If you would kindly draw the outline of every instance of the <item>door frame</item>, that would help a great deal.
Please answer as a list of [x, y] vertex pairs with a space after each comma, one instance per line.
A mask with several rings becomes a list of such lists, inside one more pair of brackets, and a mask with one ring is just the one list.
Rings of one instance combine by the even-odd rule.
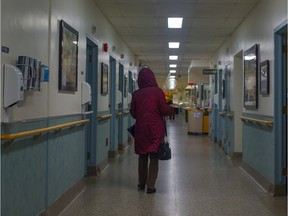
[[[284, 38], [282, 34], [286, 32], [286, 48], [287, 46], [287, 20], [274, 30], [274, 39], [275, 51], [274, 55], [275, 59], [274, 69], [275, 73], [274, 90], [275, 90], [274, 97], [274, 101], [275, 107], [274, 111], [275, 121], [275, 136], [274, 134], [275, 140], [275, 185], [285, 185], [285, 192], [281, 187], [280, 191], [281, 195], [283, 193], [287, 194], [287, 176], [283, 175], [283, 172], [286, 167], [287, 170], [287, 54], [283, 54], [282, 47], [284, 42], [283, 41]], [[286, 114], [283, 113], [284, 106], [286, 106]], [[276, 130], [276, 128], [281, 128], [281, 130]]]
[[92, 98], [91, 105], [93, 113], [89, 114], [86, 116], [90, 121], [86, 128], [85, 137], [85, 149], [86, 147], [85, 154], [86, 152], [85, 159], [85, 175], [90, 175], [94, 173], [89, 171], [93, 170], [90, 167], [96, 167], [97, 158], [97, 122], [97, 118], [96, 114], [98, 109], [98, 45], [92, 38], [88, 37], [86, 39], [86, 82], [90, 84], [91, 88], [91, 96]]
[[110, 149], [108, 153], [108, 157], [111, 158], [115, 158], [118, 154], [118, 125], [116, 117], [116, 78], [117, 64], [116, 59], [112, 56], [110, 54], [109, 58], [109, 62], [110, 68], [109, 66], [110, 72], [110, 93], [109, 100], [110, 114], [112, 115], [110, 119]]
[[125, 93], [124, 86], [124, 81], [125, 77], [124, 72], [124, 65], [121, 63], [119, 63], [119, 72], [118, 76], [119, 81], [119, 85], [118, 89], [121, 93], [121, 101], [118, 105], [117, 103], [118, 110], [116, 111], [121, 114], [117, 117], [118, 121], [118, 148], [119, 150], [123, 150], [125, 147], [124, 143], [123, 130], [123, 111], [124, 93]]

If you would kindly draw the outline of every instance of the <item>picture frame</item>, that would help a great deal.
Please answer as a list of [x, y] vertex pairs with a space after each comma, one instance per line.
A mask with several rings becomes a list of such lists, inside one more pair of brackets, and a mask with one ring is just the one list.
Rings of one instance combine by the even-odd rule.
[[59, 87], [58, 85], [59, 90], [72, 91], [77, 91], [78, 73], [78, 47], [79, 33], [73, 28], [63, 20], [60, 21], [59, 46]]
[[263, 95], [268, 95], [270, 90], [270, 65], [269, 60], [266, 60], [260, 63], [260, 94]]
[[244, 108], [247, 109], [257, 109], [258, 107], [258, 60], [258, 44], [256, 44], [244, 52]]
[[101, 65], [101, 95], [107, 95], [108, 93], [108, 65], [102, 62]]
[[226, 95], [226, 81], [224, 78], [222, 81], [222, 99], [225, 99]]
[[126, 99], [128, 92], [128, 77], [126, 76], [124, 76], [124, 95], [123, 95]]

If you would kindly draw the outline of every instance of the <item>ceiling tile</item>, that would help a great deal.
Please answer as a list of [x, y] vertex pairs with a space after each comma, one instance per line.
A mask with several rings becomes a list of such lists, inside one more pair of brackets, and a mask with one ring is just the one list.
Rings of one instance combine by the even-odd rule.
[[[152, 68], [154, 68], [156, 73], [168, 74], [169, 66], [171, 62], [167, 57], [171, 54], [177, 54], [179, 57], [177, 61], [177, 73], [187, 73], [190, 62], [194, 59], [208, 60], [236, 29], [255, 6], [259, 0], [94, 0], [95, 3], [107, 18], [112, 25], [134, 54], [138, 56], [142, 63], [148, 64]], [[184, 17], [182, 29], [167, 29], [167, 18], [171, 16]], [[180, 42], [180, 49], [168, 49], [168, 41], [176, 41]]]

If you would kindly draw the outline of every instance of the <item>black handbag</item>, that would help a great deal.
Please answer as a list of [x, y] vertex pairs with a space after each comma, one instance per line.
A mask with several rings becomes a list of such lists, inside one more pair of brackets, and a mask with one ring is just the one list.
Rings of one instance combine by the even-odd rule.
[[169, 146], [169, 143], [168, 142], [164, 140], [160, 145], [158, 152], [158, 156], [159, 160], [170, 160], [171, 158], [171, 150]]
[[159, 161], [160, 160], [170, 160], [171, 158], [171, 148], [169, 146], [169, 142], [165, 140], [165, 136], [167, 139], [167, 135], [166, 122], [164, 122], [165, 126], [165, 135], [164, 139], [161, 143], [159, 147], [158, 154]]

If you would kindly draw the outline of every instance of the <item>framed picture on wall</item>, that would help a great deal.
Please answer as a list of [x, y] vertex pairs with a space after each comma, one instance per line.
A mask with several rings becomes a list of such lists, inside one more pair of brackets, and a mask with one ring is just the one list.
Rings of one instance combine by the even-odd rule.
[[128, 80], [127, 76], [124, 76], [124, 97], [127, 97], [128, 89]]
[[244, 53], [244, 107], [247, 109], [257, 109], [258, 107], [258, 45], [256, 44], [250, 48], [246, 51]]
[[108, 65], [102, 62], [101, 65], [101, 94], [103, 95], [107, 95], [108, 93]]
[[59, 46], [59, 90], [76, 91], [77, 91], [77, 82], [78, 62], [78, 39], [79, 35], [77, 31], [65, 22], [66, 21], [61, 20], [60, 23]]
[[222, 99], [224, 99], [226, 95], [226, 81], [224, 78], [222, 81]]
[[269, 83], [270, 69], [269, 60], [267, 60], [260, 63], [260, 94], [263, 95], [268, 95], [269, 93]]

